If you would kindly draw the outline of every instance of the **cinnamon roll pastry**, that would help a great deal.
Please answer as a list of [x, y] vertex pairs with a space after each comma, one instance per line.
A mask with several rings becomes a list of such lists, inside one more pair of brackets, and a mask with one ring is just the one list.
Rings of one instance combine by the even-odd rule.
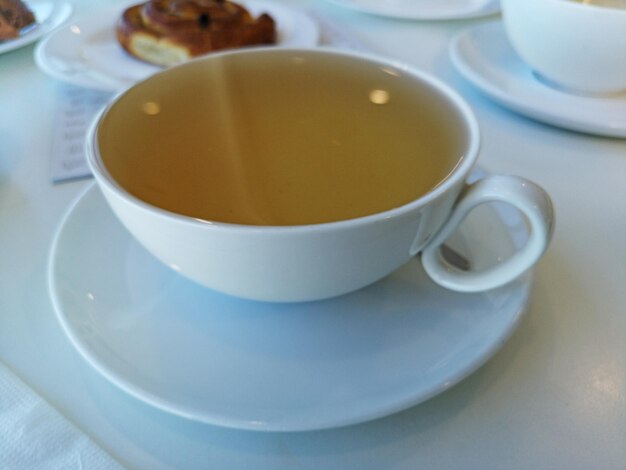
[[265, 12], [255, 19], [247, 9], [237, 3], [225, 0], [149, 0], [148, 2], [132, 6], [125, 10], [116, 24], [116, 34], [118, 42], [129, 54], [146, 62], [162, 66], [170, 66], [213, 51], [246, 46], [275, 44], [276, 40], [276, 29], [274, 19]]
[[20, 0], [0, 0], [0, 40], [11, 39], [18, 37], [21, 30], [31, 25], [35, 22], [35, 17], [31, 10]]

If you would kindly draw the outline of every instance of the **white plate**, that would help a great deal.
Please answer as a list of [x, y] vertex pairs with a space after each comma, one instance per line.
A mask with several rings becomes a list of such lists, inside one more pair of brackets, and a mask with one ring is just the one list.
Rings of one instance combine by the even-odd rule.
[[37, 25], [29, 29], [17, 38], [8, 40], [0, 41], [0, 54], [11, 51], [29, 44], [39, 39], [64, 23], [69, 17], [72, 11], [72, 6], [68, 3], [61, 3], [53, 1], [45, 1], [33, 0], [26, 2], [27, 6], [31, 9], [37, 21]]
[[327, 0], [333, 3], [349, 9], [377, 15], [403, 19], [418, 20], [448, 20], [465, 19], [496, 14], [500, 11], [499, 0]]
[[511, 47], [501, 22], [497, 21], [473, 27], [462, 32], [453, 39], [450, 45], [450, 56], [457, 70], [469, 81], [498, 103], [528, 117], [556, 126], [572, 130], [593, 134], [616, 137], [626, 137], [626, 94], [609, 97], [598, 97], [572, 94], [551, 86], [538, 79]]
[[[90, 88], [111, 91], [121, 91], [163, 68], [142, 62], [128, 55], [117, 42], [114, 31], [114, 25], [125, 7], [118, 7], [75, 22], [57, 31], [41, 42], [35, 50], [35, 60], [40, 69], [49, 75], [65, 82]], [[292, 9], [273, 4], [267, 4], [254, 1], [241, 1], [254, 15], [264, 12], [269, 13], [276, 21], [278, 33], [278, 45], [292, 47], [312, 47], [318, 45], [319, 35], [317, 25], [306, 15]]]
[[[449, 388], [483, 364], [507, 339], [523, 314], [530, 292], [530, 273], [503, 288], [480, 294], [459, 294], [444, 290], [427, 279], [417, 260], [411, 261], [388, 278], [352, 294], [330, 300], [298, 304], [257, 303], [222, 295], [188, 281], [156, 260], [133, 239], [113, 215], [97, 187], [91, 185], [69, 209], [55, 237], [50, 256], [49, 288], [57, 316], [71, 342], [91, 365], [114, 384], [139, 399], [174, 414], [205, 423], [252, 430], [295, 431], [329, 428], [364, 421], [405, 409]], [[516, 212], [479, 208], [464, 225], [454, 245], [478, 267], [488, 264], [526, 240], [526, 227]], [[468, 255], [466, 245], [472, 243], [476, 248]]]

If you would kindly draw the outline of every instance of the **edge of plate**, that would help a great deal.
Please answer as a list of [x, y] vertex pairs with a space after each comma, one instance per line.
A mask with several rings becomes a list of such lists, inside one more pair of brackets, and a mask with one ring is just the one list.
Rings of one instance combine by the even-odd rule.
[[73, 12], [74, 8], [71, 2], [64, 2], [60, 3], [44, 1], [45, 2], [33, 2], [41, 4], [50, 3], [52, 6], [52, 10], [47, 18], [39, 24], [36, 28], [22, 36], [11, 40], [5, 44], [0, 43], [0, 54], [10, 52], [29, 45], [50, 34], [57, 28], [61, 26], [69, 19]]

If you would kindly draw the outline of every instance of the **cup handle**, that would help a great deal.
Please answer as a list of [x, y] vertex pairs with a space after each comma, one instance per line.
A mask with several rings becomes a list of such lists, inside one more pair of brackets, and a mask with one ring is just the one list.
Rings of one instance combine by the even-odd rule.
[[[512, 281], [535, 264], [545, 251], [552, 236], [554, 224], [554, 215], [552, 203], [547, 193], [541, 188], [532, 182], [520, 177], [504, 175], [490, 175], [469, 185], [464, 189], [456, 203], [449, 218], [444, 225], [422, 251], [421, 262], [426, 272], [434, 282], [451, 290], [463, 292], [478, 292], [498, 287]], [[445, 241], [458, 227], [471, 210], [481, 204], [491, 202], [504, 202], [512, 205], [521, 211], [526, 217], [530, 226], [530, 235], [525, 245], [500, 263], [481, 271], [462, 271], [445, 262], [440, 253], [440, 247]]]

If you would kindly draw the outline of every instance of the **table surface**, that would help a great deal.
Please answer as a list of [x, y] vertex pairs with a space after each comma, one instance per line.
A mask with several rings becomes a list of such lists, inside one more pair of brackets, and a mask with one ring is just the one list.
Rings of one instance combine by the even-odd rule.
[[[489, 19], [435, 22], [393, 20], [349, 11], [323, 1], [292, 1], [283, 3], [311, 8], [376, 52], [398, 59], [434, 74], [458, 90], [475, 109], [484, 136], [480, 164], [489, 171], [517, 174], [538, 182], [552, 195], [558, 219], [552, 246], [535, 269], [534, 290], [530, 308], [512, 337], [488, 363], [453, 388], [415, 407], [375, 421], [331, 430], [301, 433], [242, 432], [188, 421], [150, 407], [118, 389], [89, 367], [67, 339], [55, 317], [47, 288], [47, 264], [52, 238], [65, 210], [91, 180], [52, 184], [50, 176], [50, 144], [53, 134], [58, 83], [36, 69], [31, 46], [0, 55], [0, 360], [120, 462], [131, 469], [184, 468], [515, 468], [614, 469], [626, 467], [626, 141], [570, 132], [529, 120], [494, 104], [457, 75], [447, 54], [448, 41], [460, 30]], [[106, 0], [75, 2], [75, 15], [90, 13], [111, 4]]]

